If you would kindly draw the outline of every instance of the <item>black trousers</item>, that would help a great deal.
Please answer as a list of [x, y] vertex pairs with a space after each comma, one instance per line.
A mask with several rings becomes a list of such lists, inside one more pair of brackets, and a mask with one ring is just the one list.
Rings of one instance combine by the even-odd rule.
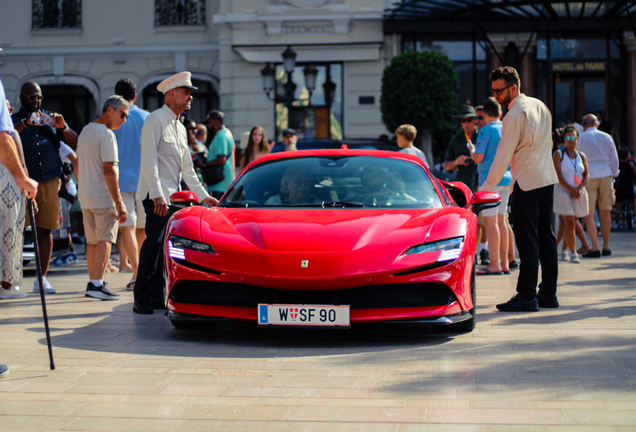
[[558, 268], [558, 257], [557, 246], [551, 222], [553, 207], [553, 185], [548, 186], [524, 192], [516, 182], [510, 200], [515, 237], [521, 262], [518, 280], [516, 289], [519, 295], [527, 299], [536, 297], [539, 268], [539, 262], [541, 266], [541, 281], [539, 285], [540, 292], [545, 296], [555, 295], [557, 290]]
[[146, 215], [146, 238], [141, 249], [139, 262], [138, 273], [134, 289], [134, 294], [135, 304], [157, 308], [163, 306], [164, 272], [164, 260], [163, 245], [166, 227], [171, 214], [170, 210], [167, 215], [163, 217], [156, 215], [154, 211], [154, 201], [147, 197], [142, 201]]

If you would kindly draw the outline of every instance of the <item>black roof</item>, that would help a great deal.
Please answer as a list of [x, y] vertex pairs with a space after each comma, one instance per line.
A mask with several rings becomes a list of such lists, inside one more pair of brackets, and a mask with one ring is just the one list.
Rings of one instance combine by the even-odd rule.
[[[623, 29], [633, 30], [632, 21], [636, 21], [636, 1], [603, 1], [589, 2], [529, 0], [405, 0], [393, 3], [393, 7], [385, 10], [385, 32], [404, 32], [404, 22], [418, 22], [427, 21], [432, 24], [443, 22], [446, 26], [450, 23], [464, 23], [449, 30], [462, 32], [475, 30], [474, 26], [462, 27], [468, 21], [495, 24], [495, 29], [487, 27], [489, 31], [527, 31], [522, 22], [528, 22], [532, 29], [534, 21], [543, 21], [543, 27], [552, 27], [558, 22], [561, 29], [570, 21], [578, 23], [580, 31], [581, 21], [607, 28], [610, 22], [612, 29], [617, 30], [616, 25]], [[587, 23], [585, 28], [590, 29]]]

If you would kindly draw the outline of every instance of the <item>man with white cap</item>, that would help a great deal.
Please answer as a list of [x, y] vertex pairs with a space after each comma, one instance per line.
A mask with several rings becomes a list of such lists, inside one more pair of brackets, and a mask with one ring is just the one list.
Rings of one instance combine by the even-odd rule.
[[186, 129], [179, 119], [182, 112], [190, 109], [192, 99], [191, 90], [197, 88], [192, 85], [190, 72], [185, 71], [167, 78], [158, 85], [157, 89], [164, 94], [165, 102], [163, 107], [151, 113], [144, 122], [141, 134], [142, 155], [141, 160], [141, 169], [137, 194], [142, 200], [146, 214], [146, 239], [141, 249], [138, 273], [134, 289], [134, 313], [153, 314], [153, 308], [164, 308], [163, 299], [163, 242], [166, 226], [169, 218], [168, 203], [171, 194], [179, 190], [181, 177], [201, 202], [208, 206], [216, 205], [219, 201], [209, 196], [195, 173], [189, 149]]

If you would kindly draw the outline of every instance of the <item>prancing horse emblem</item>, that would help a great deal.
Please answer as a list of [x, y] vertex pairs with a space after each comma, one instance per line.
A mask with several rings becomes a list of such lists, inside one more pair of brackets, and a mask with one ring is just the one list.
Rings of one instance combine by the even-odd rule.
[[309, 261], [307, 260], [302, 260], [301, 263], [301, 268], [307, 268], [308, 266]]

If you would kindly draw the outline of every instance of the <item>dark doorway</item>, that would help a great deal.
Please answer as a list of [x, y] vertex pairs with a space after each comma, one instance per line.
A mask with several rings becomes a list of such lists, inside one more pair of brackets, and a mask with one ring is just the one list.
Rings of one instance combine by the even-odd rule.
[[604, 76], [571, 76], [555, 74], [553, 83], [554, 87], [554, 127], [560, 127], [575, 122], [580, 123], [583, 116], [588, 113], [594, 113], [598, 111], [606, 112], [607, 100], [606, 81]]
[[[186, 117], [193, 120], [198, 123], [207, 117], [207, 113], [211, 110], [218, 109], [219, 105], [219, 98], [212, 84], [209, 82], [193, 79], [192, 82], [193, 86], [198, 87], [198, 90], [192, 90], [192, 94], [193, 98], [191, 108], [186, 114]], [[156, 89], [157, 85], [160, 80], [145, 87], [142, 92], [143, 102], [143, 108], [151, 112], [163, 106], [164, 102], [163, 94]]]
[[43, 109], [62, 114], [69, 127], [79, 134], [85, 125], [97, 118], [96, 111], [96, 103], [91, 93], [84, 86], [78, 85], [41, 85], [42, 93], [44, 97], [42, 104]]

